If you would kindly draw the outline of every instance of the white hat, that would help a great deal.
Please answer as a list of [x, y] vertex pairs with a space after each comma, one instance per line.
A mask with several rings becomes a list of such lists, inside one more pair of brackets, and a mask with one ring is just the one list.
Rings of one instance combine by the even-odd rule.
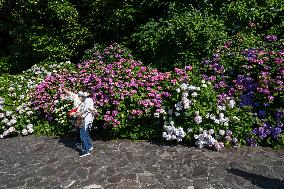
[[89, 96], [89, 93], [80, 91], [78, 92], [78, 96], [87, 97]]

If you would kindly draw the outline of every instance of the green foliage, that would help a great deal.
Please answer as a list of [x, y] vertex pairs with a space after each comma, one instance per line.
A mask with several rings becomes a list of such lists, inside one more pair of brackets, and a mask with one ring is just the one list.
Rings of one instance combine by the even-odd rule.
[[8, 52], [4, 55], [8, 57], [12, 68], [11, 72], [17, 72], [32, 66], [34, 64], [44, 60], [61, 61], [76, 57], [80, 47], [84, 46], [89, 38], [90, 35], [87, 29], [81, 26], [78, 21], [78, 11], [67, 1], [62, 1], [50, 0], [46, 1], [38, 0], [21, 0], [17, 1], [5, 1], [2, 9], [6, 13], [2, 13], [4, 18], [3, 29], [8, 32], [11, 39], [8, 48]]
[[148, 62], [152, 63], [159, 68], [163, 70], [170, 70], [176, 67], [182, 67], [189, 64], [196, 64], [202, 57], [206, 57], [211, 53], [215, 46], [222, 44], [227, 37], [226, 28], [222, 20], [216, 19], [209, 15], [204, 15], [193, 8], [189, 8], [185, 10], [179, 10], [173, 5], [170, 10], [170, 16], [166, 19], [161, 19], [157, 22], [153, 21], [141, 26], [138, 31], [132, 35], [132, 43], [136, 45], [136, 49], [140, 54], [140, 56]]
[[0, 75], [6, 73], [8, 73], [10, 70], [10, 65], [8, 61], [8, 58], [6, 57], [0, 57]]
[[[283, 10], [283, 2], [280, 0], [254, 0], [250, 1], [242, 0], [231, 1], [215, 0], [201, 0], [196, 3], [195, 7], [199, 10], [203, 12], [208, 12], [209, 14], [218, 16], [225, 21], [226, 26], [228, 26], [230, 33], [235, 34], [240, 31], [253, 27], [257, 27], [259, 33], [268, 30], [272, 27], [277, 26], [275, 27], [283, 28], [283, 14], [281, 13]], [[282, 27], [280, 25], [282, 21]]]
[[78, 11], [80, 15], [80, 19], [83, 25], [87, 27], [91, 32], [96, 34], [96, 42], [105, 43], [109, 43], [118, 42], [130, 36], [141, 23], [145, 23], [149, 21], [149, 18], [153, 18], [157, 19], [165, 14], [165, 10], [167, 6], [168, 2], [165, 2], [157, 0], [143, 0], [139, 1], [127, 0], [121, 1], [123, 0], [83, 0], [79, 1], [75, 0], [69, 0], [72, 4], [76, 5]]

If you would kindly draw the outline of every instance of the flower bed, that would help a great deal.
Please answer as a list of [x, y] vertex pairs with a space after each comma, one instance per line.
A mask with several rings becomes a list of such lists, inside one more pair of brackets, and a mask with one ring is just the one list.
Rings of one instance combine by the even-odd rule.
[[[191, 144], [195, 143], [199, 147], [212, 147], [218, 150], [226, 146], [234, 147], [245, 144], [256, 145], [283, 146], [284, 142], [283, 131], [283, 57], [283, 45], [275, 35], [265, 37], [262, 48], [243, 49], [239, 48], [240, 37], [236, 36], [223, 47], [217, 50], [211, 59], [204, 60], [199, 68], [186, 67], [182, 69], [178, 68], [171, 72], [161, 72], [154, 68], [144, 66], [141, 62], [134, 59], [129, 52], [119, 45], [115, 44], [101, 50], [96, 47], [88, 52], [88, 59], [80, 62], [75, 69], [71, 64], [50, 65], [46, 67], [51, 71], [42, 71], [40, 67], [36, 67], [12, 81], [6, 82], [5, 89], [10, 89], [9, 93], [0, 100], [0, 116], [3, 131], [2, 138], [5, 132], [23, 134], [35, 132], [39, 134], [67, 134], [71, 129], [67, 114], [72, 105], [70, 101], [61, 100], [62, 87], [68, 88], [73, 91], [80, 91], [86, 86], [95, 91], [93, 96], [98, 112], [95, 119], [95, 124], [108, 134], [118, 137], [137, 139], [143, 139], [164, 138], [168, 140]], [[29, 84], [32, 75], [38, 72], [43, 73], [38, 81]], [[14, 94], [13, 85], [19, 88], [18, 94]], [[16, 120], [7, 110], [19, 115]], [[19, 85], [20, 81], [25, 82], [27, 85]], [[11, 101], [16, 100], [17, 106]], [[22, 86], [31, 86], [26, 88]]]

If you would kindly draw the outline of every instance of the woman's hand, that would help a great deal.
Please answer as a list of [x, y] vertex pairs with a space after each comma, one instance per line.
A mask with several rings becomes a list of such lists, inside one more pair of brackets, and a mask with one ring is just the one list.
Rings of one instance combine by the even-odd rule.
[[72, 112], [68, 115], [73, 116], [77, 115], [76, 114], [76, 112]]
[[77, 116], [81, 116], [83, 114], [80, 112], [76, 112], [75, 115]]

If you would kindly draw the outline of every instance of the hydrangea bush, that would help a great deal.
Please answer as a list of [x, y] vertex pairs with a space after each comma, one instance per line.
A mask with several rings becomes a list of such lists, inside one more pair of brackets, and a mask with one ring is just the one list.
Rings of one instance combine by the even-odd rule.
[[[87, 52], [87, 56], [89, 60], [85, 60], [78, 64], [76, 72], [68, 72], [54, 73], [46, 77], [45, 80], [36, 86], [34, 94], [32, 94], [34, 109], [44, 114], [47, 119], [51, 122], [56, 121], [62, 124], [68, 124], [68, 121], [63, 119], [68, 109], [68, 102], [65, 102], [60, 99], [62, 92], [62, 87], [68, 88], [75, 92], [81, 90], [85, 87], [92, 89], [94, 93], [93, 96], [98, 112], [96, 116], [96, 120], [101, 122], [103, 127], [111, 130], [115, 133], [119, 133], [120, 137], [124, 135], [122, 131], [135, 130], [143, 129], [147, 133], [147, 128], [143, 128], [140, 124], [149, 124], [149, 132], [153, 133], [156, 128], [152, 131], [150, 121], [154, 111], [158, 108], [160, 108], [163, 101], [169, 97], [172, 86], [176, 84], [178, 80], [185, 80], [189, 77], [186, 70], [180, 69], [180, 73], [160, 72], [156, 69], [144, 66], [141, 62], [134, 60], [131, 54], [116, 44], [114, 44], [100, 51], [95, 48]], [[149, 138], [153, 137], [145, 133], [143, 137]], [[140, 138], [133, 133], [131, 138]], [[65, 106], [60, 105], [65, 104]]]
[[161, 116], [164, 121], [164, 126], [165, 132], [163, 132], [163, 137], [167, 140], [174, 140], [181, 141], [184, 139], [191, 144], [192, 139], [196, 139], [196, 145], [200, 147], [208, 146], [209, 147], [215, 147], [216, 149], [220, 149], [225, 146], [237, 146], [244, 143], [243, 137], [244, 133], [248, 133], [251, 131], [252, 115], [247, 115], [248, 107], [238, 107], [234, 98], [226, 97], [222, 96], [222, 94], [217, 94], [213, 87], [212, 83], [202, 80], [199, 82], [192, 81], [187, 83], [183, 83], [178, 87], [173, 95], [176, 98], [172, 98], [172, 104], [168, 103], [169, 105], [157, 110], [156, 115], [157, 117]]
[[163, 72], [145, 65], [133, 57], [128, 50], [117, 44], [102, 49], [97, 46], [87, 52], [84, 60], [75, 67], [71, 63], [53, 64], [40, 67], [36, 66], [20, 76], [10, 76], [0, 81], [4, 84], [0, 96], [0, 115], [3, 137], [12, 133], [25, 135], [34, 132], [42, 134], [67, 134], [72, 128], [66, 113], [73, 106], [71, 101], [61, 99], [64, 87], [72, 91], [77, 92], [87, 87], [93, 90], [93, 98], [98, 112], [95, 118], [95, 125], [100, 127], [106, 133], [120, 137], [136, 139], [152, 139], [157, 137], [164, 138], [169, 141], [174, 141], [197, 145], [199, 147], [211, 147], [220, 151], [224, 146], [233, 147], [245, 144], [252, 145], [268, 145], [272, 146], [283, 145], [284, 138], [282, 130], [283, 124], [283, 44], [273, 35], [264, 37], [263, 48], [241, 49], [240, 43], [242, 38], [238, 36], [229, 41], [213, 55], [211, 59], [204, 60], [199, 68], [188, 66], [184, 68], [176, 68], [171, 72]]
[[[0, 81], [1, 85], [0, 92], [0, 132], [1, 130], [0, 138], [17, 135], [25, 135], [34, 133], [34, 131], [39, 132], [43, 134], [50, 134], [50, 126], [43, 121], [38, 114], [34, 109], [32, 105], [32, 93], [37, 85], [43, 81], [45, 77], [53, 73], [58, 72], [64, 68], [68, 67], [68, 63], [71, 65], [68, 61], [64, 63], [56, 64], [48, 63], [41, 65], [35, 65], [31, 68], [20, 75], [14, 75], [2, 76]], [[40, 130], [47, 130], [46, 132], [40, 132]]]
[[237, 99], [237, 105], [241, 107], [248, 107], [252, 110], [248, 112], [254, 116], [254, 121], [252, 125], [251, 137], [247, 139], [247, 145], [270, 145], [274, 146], [279, 145], [283, 145], [283, 106], [284, 100], [283, 95], [284, 83], [283, 85], [284, 69], [283, 65], [284, 59], [284, 55], [283, 40], [279, 40], [276, 35], [268, 35], [264, 37], [261, 47], [257, 47], [241, 49], [239, 48], [244, 40], [239, 33], [236, 37], [229, 41], [213, 55], [212, 59], [204, 60], [203, 62], [202, 71], [204, 79], [213, 83], [215, 91], [222, 93], [226, 96]]

